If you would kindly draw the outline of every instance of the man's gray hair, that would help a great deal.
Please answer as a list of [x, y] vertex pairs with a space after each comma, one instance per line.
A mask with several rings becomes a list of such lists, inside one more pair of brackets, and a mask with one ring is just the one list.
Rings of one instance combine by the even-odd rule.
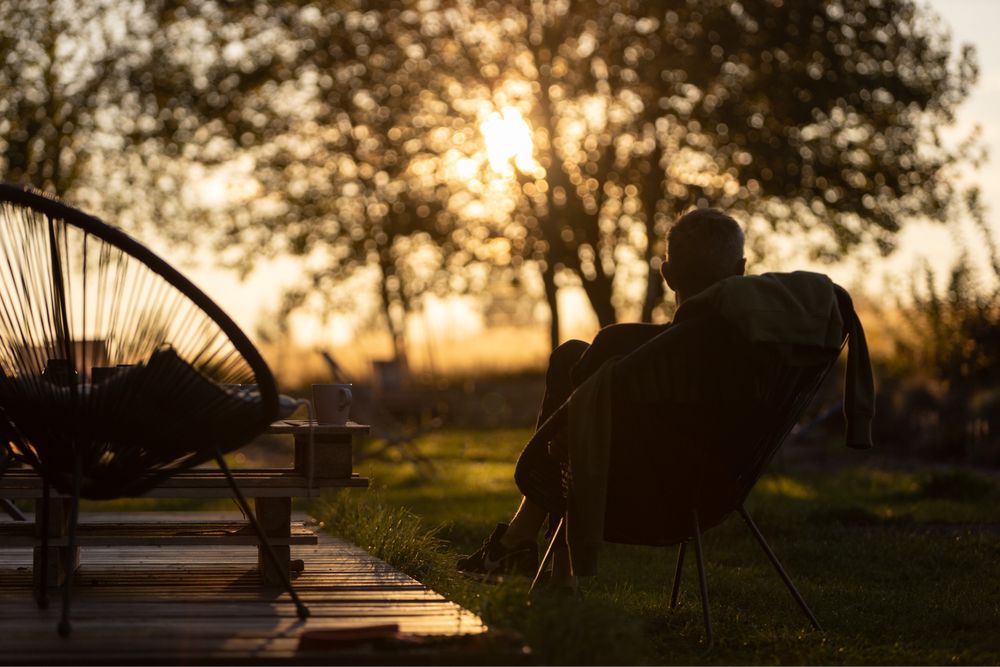
[[715, 208], [703, 208], [690, 211], [679, 218], [670, 229], [667, 238], [667, 257], [676, 286], [684, 291], [700, 290], [734, 274], [744, 255], [744, 234], [738, 223], [730, 216]]

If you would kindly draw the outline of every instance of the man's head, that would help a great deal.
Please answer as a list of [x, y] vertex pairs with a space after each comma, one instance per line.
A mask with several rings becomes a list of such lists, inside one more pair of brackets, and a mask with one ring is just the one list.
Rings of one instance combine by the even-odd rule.
[[672, 289], [677, 292], [679, 301], [690, 297], [723, 279], [743, 274], [745, 270], [745, 259], [743, 253], [744, 235], [739, 225], [734, 219], [717, 209], [705, 208], [692, 210], [680, 217], [670, 230], [667, 237], [667, 258], [661, 267], [662, 275]]

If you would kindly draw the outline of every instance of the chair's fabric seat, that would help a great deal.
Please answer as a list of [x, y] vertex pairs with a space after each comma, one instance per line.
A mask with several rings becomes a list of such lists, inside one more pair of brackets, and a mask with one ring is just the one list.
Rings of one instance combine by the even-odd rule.
[[46, 451], [35, 463], [59, 491], [71, 494], [75, 452], [81, 454], [81, 496], [98, 499], [139, 494], [159, 482], [158, 471], [195, 465], [209, 458], [217, 445], [228, 450], [224, 443], [244, 440], [263, 429], [260, 396], [224, 390], [167, 348], [156, 351], [146, 364], [125, 369], [97, 385], [57, 386], [38, 376], [0, 377], [0, 403], [30, 449]]
[[[690, 510], [697, 505], [705, 529], [715, 525], [738, 506], [740, 493], [739, 476], [734, 469], [744, 457], [740, 447], [745, 444], [746, 426], [760, 408], [756, 402], [719, 402], [694, 409], [689, 403], [629, 404], [616, 406], [605, 509], [604, 540], [631, 544], [664, 545], [677, 543], [690, 537]], [[718, 466], [713, 475], [705, 475], [701, 472], [709, 465]]]
[[740, 506], [798, 416], [795, 402], [807, 398], [838, 355], [831, 351], [817, 352], [814, 365], [788, 365], [784, 354], [765, 345], [752, 345], [710, 316], [673, 327], [664, 349], [684, 360], [682, 365], [696, 370], [687, 379], [695, 388], [690, 399], [681, 397], [671, 400], [645, 401], [628, 390], [629, 363], [642, 363], [642, 356], [619, 363], [614, 387], [621, 387], [613, 401], [612, 440], [605, 513], [604, 536], [607, 541], [635, 544], [664, 545], [682, 542], [691, 536], [690, 512], [697, 508], [703, 530], [714, 526]]

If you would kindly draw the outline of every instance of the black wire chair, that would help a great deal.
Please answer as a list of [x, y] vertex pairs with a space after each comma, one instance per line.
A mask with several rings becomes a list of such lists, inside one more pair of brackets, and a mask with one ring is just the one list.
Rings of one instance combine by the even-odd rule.
[[[839, 350], [751, 345], [717, 315], [678, 324], [615, 363], [611, 384], [612, 406], [611, 454], [607, 486], [603, 540], [615, 543], [652, 546], [680, 545], [669, 607], [676, 607], [687, 544], [695, 545], [707, 647], [714, 643], [701, 535], [736, 512], [740, 515], [811, 625], [818, 630], [822, 628], [745, 508], [745, 500], [817, 392], [839, 356]], [[550, 439], [566, 426], [568, 401], [543, 424], [533, 438]], [[535, 588], [557, 543], [566, 537], [566, 519], [559, 519], [531, 586]], [[855, 317], [848, 294], [835, 287], [842, 314]], [[663, 396], [662, 383], [672, 383], [674, 393], [686, 396], [686, 400], [666, 401], [650, 397]]]
[[[275, 381], [263, 358], [239, 327], [208, 297], [157, 255], [118, 229], [32, 189], [0, 183], [0, 406], [9, 418], [8, 446], [43, 479], [41, 518], [46, 523], [52, 488], [72, 498], [68, 534], [69, 552], [74, 550], [80, 498], [101, 499], [140, 495], [173, 474], [212, 460], [219, 465], [273, 564], [278, 564], [270, 545], [223, 457], [263, 432], [278, 415], [279, 401]], [[48, 526], [43, 524], [38, 605], [47, 605]], [[68, 635], [72, 576], [66, 577], [59, 634]], [[303, 619], [309, 614], [286, 576], [283, 583]], [[234, 389], [233, 385], [257, 385], [253, 393]]]

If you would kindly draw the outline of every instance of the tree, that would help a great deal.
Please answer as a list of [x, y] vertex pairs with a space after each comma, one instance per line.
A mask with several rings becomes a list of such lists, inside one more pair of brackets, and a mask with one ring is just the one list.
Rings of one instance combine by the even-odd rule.
[[150, 28], [123, 5], [96, 2], [86, 6], [25, 0], [1, 0], [0, 9], [0, 170], [5, 180], [33, 185], [67, 196], [79, 185], [109, 129], [108, 105], [127, 93], [128, 71], [147, 64], [131, 42], [117, 38], [116, 22], [128, 33], [141, 35]]
[[[263, 4], [251, 11], [239, 3], [191, 9], [184, 20], [202, 23], [196, 50], [214, 54], [190, 90], [172, 86], [183, 79], [172, 70], [187, 68], [168, 40], [153, 45], [159, 69], [134, 82], [161, 115], [198, 129], [191, 134], [171, 129], [160, 136], [160, 152], [182, 153], [201, 164], [225, 164], [248, 158], [252, 165], [251, 189], [230, 207], [204, 213], [217, 231], [216, 246], [235, 268], [248, 272], [259, 258], [285, 253], [302, 257], [305, 275], [301, 285], [285, 294], [281, 315], [311, 303], [322, 311], [365, 308], [357, 289], [344, 290], [345, 281], [372, 286], [398, 355], [403, 353], [406, 317], [426, 292], [451, 293], [483, 287], [464, 267], [489, 261], [491, 240], [502, 223], [502, 207], [483, 205], [490, 189], [484, 184], [485, 156], [476, 122], [452, 111], [472, 104], [446, 73], [451, 63], [440, 14], [416, 11], [410, 2], [376, 3], [357, 1], [333, 3], [324, 11], [292, 2]], [[189, 220], [203, 226], [203, 216]]]
[[[650, 318], [659, 282], [654, 271], [669, 221], [689, 206], [709, 204], [735, 210], [769, 230], [792, 234], [819, 259], [836, 260], [865, 244], [888, 254], [902, 225], [911, 217], [948, 218], [962, 202], [952, 180], [956, 167], [974, 156], [971, 143], [950, 150], [940, 138], [978, 75], [970, 46], [954, 57], [948, 35], [934, 16], [909, 0], [685, 1], [562, 2], [454, 4], [455, 37], [478, 66], [479, 81], [496, 93], [515, 80], [531, 82], [530, 92], [517, 102], [530, 108], [544, 178], [528, 182], [543, 218], [537, 229], [548, 249], [547, 261], [578, 277], [602, 325], [614, 322], [623, 303], [615, 298], [616, 277], [639, 256], [649, 275], [640, 313]], [[494, 40], [480, 40], [476, 25], [491, 25], [499, 33]]]
[[[313, 295], [323, 295], [324, 308], [357, 307], [357, 291], [338, 297], [343, 281], [369, 272], [398, 352], [402, 347], [405, 314], [414, 296], [440, 280], [429, 267], [449, 246], [428, 239], [446, 237], [448, 192], [435, 177], [446, 161], [454, 169], [451, 141], [461, 128], [432, 107], [435, 57], [425, 58], [429, 17], [383, 5], [380, 15], [365, 11], [365, 3], [345, 3], [326, 14], [297, 3], [251, 6], [240, 3], [144, 2], [58, 3], [23, 0], [0, 0], [0, 169], [5, 179], [40, 187], [134, 228], [141, 220], [165, 223], [157, 230], [177, 242], [198, 245], [208, 238], [217, 244], [219, 261], [246, 272], [257, 259], [283, 253], [307, 256], [304, 284], [285, 295], [283, 311], [293, 310]], [[200, 205], [198, 179], [240, 171], [252, 171], [248, 189], [221, 208]]]
[[[199, 50], [206, 23], [197, 14], [200, 3], [159, 0], [105, 0], [94, 2], [52, 2], [48, 0], [0, 0], [0, 172], [5, 180], [41, 188], [89, 210], [113, 216], [117, 223], [130, 227], [183, 218], [191, 198], [181, 188], [194, 161], [194, 147], [202, 147], [209, 134], [197, 124], [201, 117], [185, 107], [206, 79], [204, 72], [227, 62], [241, 74], [244, 82], [272, 81], [285, 63], [279, 57], [235, 58], [222, 50], [232, 45], [232, 27], [219, 34], [218, 49]], [[200, 165], [219, 163], [219, 155], [208, 149], [197, 152]], [[218, 97], [208, 94], [198, 104], [218, 105]]]
[[[899, 228], [914, 216], [947, 219], [963, 201], [952, 179], [955, 169], [976, 157], [974, 142], [948, 149], [941, 136], [978, 75], [970, 48], [954, 56], [945, 28], [911, 0], [710, 0], [509, 2], [332, 0], [320, 6], [288, 1], [271, 3], [112, 2], [81, 6], [0, 0], [9, 20], [0, 25], [0, 84], [12, 93], [0, 99], [0, 164], [8, 176], [106, 203], [111, 193], [124, 192], [123, 212], [156, 205], [175, 239], [188, 239], [208, 225], [226, 263], [248, 271], [256, 258], [285, 253], [302, 257], [307, 279], [284, 303], [289, 310], [315, 298], [322, 308], [358, 307], [357, 290], [344, 295], [336, 285], [368, 279], [400, 349], [406, 314], [427, 291], [488, 290], [488, 275], [512, 278], [525, 268], [538, 267], [552, 314], [552, 343], [559, 341], [556, 295], [561, 283], [579, 282], [603, 326], [626, 315], [653, 318], [661, 285], [655, 270], [669, 223], [688, 206], [710, 204], [742, 212], [758, 248], [775, 232], [791, 235], [820, 259], [834, 260], [865, 246], [889, 253]], [[532, 121], [537, 165], [516, 170], [516, 200], [488, 172], [479, 129], [485, 113], [510, 105]], [[189, 173], [232, 173], [240, 165], [250, 175], [228, 208], [200, 207], [191, 192]], [[81, 188], [81, 173], [103, 173], [102, 187]]]

